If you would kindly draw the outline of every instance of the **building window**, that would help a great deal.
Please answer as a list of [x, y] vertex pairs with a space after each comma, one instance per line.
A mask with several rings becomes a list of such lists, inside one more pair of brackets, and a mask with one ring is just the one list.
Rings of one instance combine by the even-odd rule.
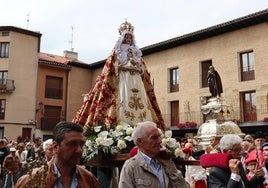
[[45, 95], [46, 98], [58, 99], [62, 99], [63, 95], [63, 88], [62, 90], [63, 82], [63, 78], [50, 76], [46, 76], [46, 80]]
[[45, 105], [44, 108], [44, 116], [41, 120], [41, 129], [44, 130], [48, 130], [52, 131], [57, 123], [61, 121], [61, 111], [62, 107], [58, 106], [49, 106]]
[[171, 118], [170, 116], [171, 120], [171, 126], [177, 126], [179, 123], [179, 101], [171, 101], [170, 104]]
[[171, 69], [170, 70], [170, 92], [175, 92], [179, 91], [179, 69], [177, 68], [173, 68]]
[[8, 58], [9, 56], [9, 42], [3, 42], [1, 43], [0, 44], [0, 57], [3, 58]]
[[0, 90], [5, 90], [6, 88], [7, 82], [8, 72], [6, 71], [0, 71]]
[[201, 84], [202, 88], [208, 87], [207, 75], [209, 68], [212, 64], [212, 60], [208, 60], [206, 61], [202, 61], [201, 64]]
[[0, 99], [0, 118], [2, 121], [5, 117], [5, 112], [6, 104], [6, 100], [4, 99]]
[[251, 51], [249, 52], [242, 53], [240, 54], [241, 70], [241, 81], [255, 80], [255, 66], [254, 55], [253, 51]]
[[242, 109], [243, 113], [242, 114], [244, 122], [255, 121], [257, 120], [256, 105], [256, 95], [255, 91], [250, 91], [252, 92], [245, 92], [241, 93], [242, 103]]
[[7, 82], [8, 72], [6, 71], [0, 71], [0, 84], [6, 84]]
[[2, 34], [2, 36], [9, 36], [9, 31], [3, 31]]

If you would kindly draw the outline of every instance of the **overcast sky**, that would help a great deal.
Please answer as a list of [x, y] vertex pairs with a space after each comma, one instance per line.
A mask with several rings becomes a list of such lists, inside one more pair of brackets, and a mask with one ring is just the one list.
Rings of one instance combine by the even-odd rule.
[[[3, 2], [0, 11], [0, 26], [14, 26], [40, 32], [42, 33], [41, 44], [41, 52], [62, 55], [64, 50], [71, 50], [72, 46], [75, 52], [78, 52], [78, 58], [87, 63], [91, 63], [102, 60], [107, 58], [119, 36], [118, 31], [118, 27], [126, 19], [134, 25], [137, 44], [140, 48], [160, 42], [189, 33], [212, 26], [260, 11], [268, 8], [268, 0], [8, 0]], [[74, 41], [72, 45], [70, 41]]]

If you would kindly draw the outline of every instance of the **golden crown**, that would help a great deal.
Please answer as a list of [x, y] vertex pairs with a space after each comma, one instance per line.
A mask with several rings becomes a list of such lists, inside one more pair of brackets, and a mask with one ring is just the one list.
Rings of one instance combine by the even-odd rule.
[[131, 33], [135, 32], [134, 31], [134, 26], [132, 26], [130, 22], [127, 22], [127, 19], [125, 22], [121, 24], [118, 30], [119, 30], [120, 35], [125, 31], [127, 31]]

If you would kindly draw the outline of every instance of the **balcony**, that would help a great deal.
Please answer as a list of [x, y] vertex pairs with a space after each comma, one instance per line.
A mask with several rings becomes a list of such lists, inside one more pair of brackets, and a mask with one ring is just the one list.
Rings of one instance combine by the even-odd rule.
[[[253, 133], [259, 130], [260, 131], [267, 132], [268, 122], [268, 103], [260, 104], [255, 106], [255, 111], [251, 112], [243, 112], [243, 109], [237, 106], [235, 107], [231, 107], [229, 111], [223, 112], [223, 115], [226, 120], [231, 120], [238, 124], [242, 132], [247, 133]], [[171, 119], [171, 114], [162, 114], [164, 120], [167, 127], [173, 131], [174, 136], [184, 136], [185, 133], [196, 133], [201, 124], [205, 121], [205, 118], [200, 111], [191, 111], [189, 112], [182, 112], [177, 115], [179, 116], [174, 116], [173, 115]]]
[[4, 80], [0, 80], [0, 93], [12, 93], [15, 89], [14, 80], [6, 79], [7, 80], [2, 81]]
[[[228, 111], [224, 111], [223, 114], [225, 120], [230, 120], [234, 121], [238, 124], [248, 122], [256, 122], [265, 120], [263, 119], [267, 117], [268, 117], [268, 103], [263, 103], [265, 104], [259, 104], [255, 106], [254, 105], [254, 110], [246, 112], [247, 111], [243, 111], [242, 107], [237, 106], [228, 108]], [[166, 126], [171, 127], [177, 128], [178, 124], [183, 123], [189, 122], [193, 122], [197, 123], [197, 126], [201, 125], [205, 120], [205, 118], [202, 114], [201, 111], [192, 111], [188, 112], [180, 112], [177, 117], [173, 115], [171, 118], [171, 114], [162, 114], [162, 116], [165, 122]]]

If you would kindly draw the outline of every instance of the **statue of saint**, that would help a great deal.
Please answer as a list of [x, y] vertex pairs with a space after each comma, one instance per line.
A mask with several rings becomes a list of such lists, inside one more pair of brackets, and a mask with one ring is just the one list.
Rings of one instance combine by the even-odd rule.
[[209, 90], [211, 94], [211, 97], [220, 97], [221, 93], [223, 93], [222, 84], [220, 76], [216, 70], [215, 70], [213, 66], [210, 66], [209, 69], [207, 76], [208, 86], [209, 84]]
[[134, 33], [134, 27], [128, 22], [126, 21], [120, 25], [119, 30], [120, 35], [111, 54], [107, 59], [102, 71], [99, 75], [93, 86], [87, 95], [88, 97], [83, 103], [73, 120], [77, 124], [89, 127], [101, 125], [107, 128], [112, 128], [121, 123], [126, 123], [134, 127], [139, 122], [148, 121], [152, 121], [156, 123], [160, 129], [165, 130], [164, 120], [163, 119], [155, 96], [149, 73], [142, 58], [142, 53], [136, 44]]
[[[120, 25], [119, 30], [120, 35], [110, 55], [107, 59], [103, 68], [92, 87], [88, 93], [80, 108], [72, 121], [83, 126], [85, 130], [92, 127], [99, 126], [109, 129], [115, 129], [118, 124], [128, 124], [134, 127], [137, 126], [137, 122], [149, 121], [153, 121], [161, 130], [165, 130], [165, 125], [154, 92], [149, 73], [142, 58], [142, 53], [136, 44], [134, 33], [134, 27], [128, 22], [126, 21]], [[97, 176], [100, 181], [101, 187], [110, 187], [110, 182], [117, 183], [110, 179], [115, 176], [110, 175], [113, 173], [112, 168], [98, 167], [97, 170]]]

